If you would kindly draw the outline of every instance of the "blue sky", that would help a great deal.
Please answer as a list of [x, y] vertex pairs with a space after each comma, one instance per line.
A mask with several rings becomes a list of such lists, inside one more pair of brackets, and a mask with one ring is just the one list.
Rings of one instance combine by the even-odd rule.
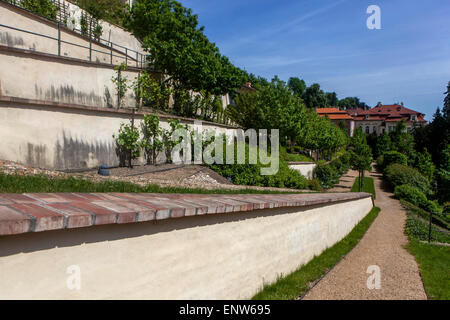
[[[281, 0], [180, 0], [183, 5], [192, 9], [198, 15], [207, 35], [234, 64], [250, 72], [271, 79], [275, 74], [285, 81], [292, 76], [297, 76], [305, 80], [308, 86], [317, 81], [325, 91], [336, 91], [339, 98], [357, 96], [372, 107], [379, 101], [387, 104], [403, 101], [405, 106], [427, 114], [429, 121], [437, 107], [442, 107], [446, 85], [450, 78], [450, 0]], [[366, 21], [369, 16], [366, 12], [368, 5], [378, 5], [381, 10], [381, 30], [369, 30], [366, 26]]]

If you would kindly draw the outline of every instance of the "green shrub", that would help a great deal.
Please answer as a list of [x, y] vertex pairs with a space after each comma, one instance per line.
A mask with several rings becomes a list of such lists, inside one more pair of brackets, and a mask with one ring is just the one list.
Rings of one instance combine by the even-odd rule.
[[383, 167], [384, 163], [384, 155], [380, 155], [376, 160], [377, 166], [382, 169], [385, 167]]
[[441, 213], [442, 212], [442, 208], [440, 207], [436, 201], [428, 200], [427, 200], [423, 208], [424, 209], [429, 212], [437, 213]]
[[384, 174], [386, 178], [394, 187], [404, 185], [406, 184], [417, 188], [426, 195], [430, 194], [430, 184], [428, 180], [417, 170], [413, 168], [403, 165], [395, 163], [390, 165], [385, 169]]
[[408, 162], [408, 158], [404, 155], [396, 151], [388, 151], [383, 154], [383, 163], [382, 168], [386, 168], [390, 165], [395, 163], [407, 166]]
[[310, 190], [319, 191], [323, 190], [322, 189], [320, 181], [317, 179], [312, 179], [308, 181], [309, 187]]
[[[280, 155], [279, 168], [277, 173], [273, 175], [269, 175], [265, 176], [261, 175], [261, 170], [264, 166], [258, 160], [258, 164], [249, 164], [246, 156], [247, 162], [246, 164], [216, 164], [210, 165], [210, 168], [226, 178], [230, 179], [232, 183], [239, 185], [244, 185], [270, 187], [298, 189], [309, 189], [309, 181], [297, 171], [289, 168], [288, 164]], [[248, 156], [250, 146], [246, 145], [246, 153]], [[226, 156], [226, 147], [224, 147], [224, 161]], [[237, 159], [237, 154], [235, 151], [235, 162]]]
[[335, 185], [334, 184], [338, 182], [339, 177], [338, 173], [334, 167], [323, 162], [319, 162], [314, 171], [314, 178], [319, 179], [321, 183], [324, 188], [331, 188]]
[[396, 198], [401, 200], [405, 200], [415, 205], [420, 207], [424, 207], [426, 206], [428, 201], [426, 195], [421, 191], [418, 188], [407, 185], [402, 185], [395, 187], [395, 189], [394, 194]]
[[340, 158], [340, 159], [342, 163], [347, 169], [347, 171], [349, 167], [350, 169], [351, 154], [349, 152], [345, 152]]

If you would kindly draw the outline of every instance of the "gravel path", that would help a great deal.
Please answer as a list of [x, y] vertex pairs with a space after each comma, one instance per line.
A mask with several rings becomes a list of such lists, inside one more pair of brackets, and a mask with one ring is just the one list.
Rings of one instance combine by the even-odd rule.
[[[402, 300], [411, 299], [427, 299], [416, 261], [404, 248], [408, 241], [404, 233], [404, 226], [406, 222], [406, 214], [400, 203], [391, 196], [393, 194], [383, 191], [383, 181], [380, 174], [371, 174], [374, 179], [377, 197], [376, 206], [381, 208], [379, 215], [358, 245], [325, 276], [305, 297], [306, 300], [364, 300], [368, 299], [387, 300], [398, 299]], [[371, 274], [366, 273], [368, 266], [379, 266], [381, 274], [381, 288], [371, 290], [367, 288], [367, 282]]]

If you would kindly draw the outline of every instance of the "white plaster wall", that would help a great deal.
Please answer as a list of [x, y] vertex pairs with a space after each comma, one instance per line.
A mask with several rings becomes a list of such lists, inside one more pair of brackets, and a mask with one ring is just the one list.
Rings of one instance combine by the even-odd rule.
[[[112, 68], [80, 63], [65, 62], [60, 59], [43, 58], [18, 54], [0, 53], [0, 95], [31, 99], [98, 107], [106, 107], [110, 106], [117, 107], [117, 91], [112, 79], [118, 73]], [[132, 107], [136, 104], [133, 91], [129, 90], [123, 102], [123, 107]], [[121, 74], [128, 79], [128, 85], [132, 83], [138, 75], [138, 71], [125, 71]]]
[[307, 163], [303, 164], [291, 164], [288, 166], [292, 169], [297, 171], [302, 175], [308, 179], [313, 179], [313, 176], [314, 170], [317, 165], [314, 163]]
[[[0, 159], [13, 161], [32, 166], [51, 169], [70, 169], [93, 168], [103, 164], [113, 166], [119, 163], [116, 155], [113, 134], [117, 134], [121, 123], [130, 123], [130, 115], [114, 113], [87, 111], [53, 107], [34, 107], [23, 105], [10, 105], [0, 104]], [[204, 130], [216, 130], [218, 134], [226, 133], [226, 128], [205, 123], [202, 126]], [[161, 128], [169, 128], [167, 119], [161, 118]], [[140, 126], [142, 115], [137, 115], [135, 125]], [[192, 127], [193, 121], [181, 121]], [[142, 157], [139, 162], [145, 162]]]
[[[371, 197], [319, 207], [264, 210], [257, 212], [203, 216], [129, 225], [119, 225], [2, 237], [0, 243], [0, 299], [248, 299], [261, 289], [264, 283], [272, 283], [281, 275], [289, 274], [346, 236], [353, 228], [372, 208]], [[74, 265], [81, 268], [81, 291], [69, 290], [66, 284], [68, 279], [67, 268]]]

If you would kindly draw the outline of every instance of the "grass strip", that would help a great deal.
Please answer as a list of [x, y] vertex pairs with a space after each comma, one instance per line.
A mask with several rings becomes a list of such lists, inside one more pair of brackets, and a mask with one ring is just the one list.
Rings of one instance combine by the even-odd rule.
[[450, 247], [440, 246], [423, 243], [416, 239], [410, 237], [410, 242], [407, 247], [408, 251], [414, 256], [419, 266], [419, 268], [428, 298], [434, 300], [450, 300]]
[[[374, 179], [369, 177], [365, 177], [363, 180], [363, 186], [362, 191], [367, 193], [371, 193], [373, 196], [375, 200], [376, 198], [376, 193], [374, 185]], [[351, 192], [359, 192], [358, 187], [359, 189], [359, 178], [358, 176], [355, 180], [354, 184], [351, 189]]]
[[169, 193], [192, 194], [279, 194], [302, 193], [294, 191], [290, 192], [264, 190], [244, 189], [225, 189], [209, 190], [198, 188], [166, 187], [161, 187], [155, 184], [150, 184], [143, 186], [126, 182], [106, 180], [101, 182], [95, 182], [84, 179], [72, 177], [64, 178], [57, 177], [53, 178], [40, 175], [34, 176], [8, 175], [0, 173], [0, 193], [48, 193], [59, 192], [66, 193], [71, 192], [94, 193], [119, 192], [124, 193]]
[[380, 208], [374, 207], [354, 228], [347, 236], [333, 246], [327, 249], [321, 254], [315, 257], [308, 263], [300, 267], [298, 270], [283, 278], [278, 279], [274, 284], [267, 285], [257, 294], [251, 299], [256, 300], [293, 300], [305, 294], [310, 288], [310, 284], [315, 282], [319, 279], [355, 247], [378, 215]]

